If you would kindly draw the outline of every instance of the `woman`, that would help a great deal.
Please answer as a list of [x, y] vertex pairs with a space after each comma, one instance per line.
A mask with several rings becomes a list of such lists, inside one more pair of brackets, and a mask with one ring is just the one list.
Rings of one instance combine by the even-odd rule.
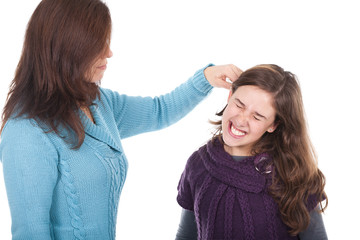
[[[233, 83], [226, 107], [217, 115], [223, 118], [214, 124], [218, 127], [213, 139], [193, 154], [188, 161], [179, 183], [177, 201], [184, 209], [178, 233], [176, 239], [220, 239], [275, 240], [296, 239], [307, 240], [311, 239], [326, 240], [327, 236], [319, 211], [324, 211], [327, 205], [327, 198], [324, 191], [325, 177], [317, 167], [315, 155], [307, 131], [300, 88], [294, 75], [275, 65], [259, 65], [246, 71]], [[326, 206], [321, 205], [325, 199]]]
[[26, 33], [22, 55], [12, 82], [2, 117], [0, 153], [11, 214], [13, 239], [114, 239], [118, 204], [121, 191], [125, 181], [127, 169], [127, 161], [121, 143], [122, 139], [144, 132], [157, 130], [169, 126], [183, 117], [208, 95], [213, 86], [227, 86], [225, 78], [236, 79], [241, 71], [233, 65], [219, 66], [210, 66], [200, 70], [186, 82], [167, 95], [154, 98], [131, 97], [98, 87], [107, 66], [107, 59], [113, 55], [110, 49], [111, 21], [109, 10], [105, 4], [98, 0], [42, 0], [30, 19]]

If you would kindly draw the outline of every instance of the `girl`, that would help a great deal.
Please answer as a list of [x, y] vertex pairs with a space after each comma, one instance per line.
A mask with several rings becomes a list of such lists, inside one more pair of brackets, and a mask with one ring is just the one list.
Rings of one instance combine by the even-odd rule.
[[[179, 183], [177, 201], [184, 208], [177, 239], [265, 239], [269, 240], [282, 239], [327, 239], [325, 229], [319, 211], [323, 212], [327, 205], [327, 198], [324, 190], [325, 178], [317, 166], [316, 157], [307, 132], [300, 87], [294, 75], [275, 65], [259, 65], [246, 71], [233, 83], [229, 96], [227, 106], [217, 115], [223, 118], [215, 123], [218, 127], [212, 140], [193, 154], [188, 161]], [[325, 207], [321, 204], [325, 199]]]
[[186, 82], [167, 95], [154, 98], [131, 97], [98, 87], [107, 66], [107, 59], [113, 55], [110, 49], [111, 21], [109, 10], [105, 4], [99, 0], [42, 0], [30, 19], [26, 33], [23, 51], [12, 83], [4, 110], [1, 129], [0, 160], [3, 164], [3, 170], [12, 220], [12, 239], [89, 239], [100, 240], [114, 239], [119, 198], [125, 181], [128, 165], [121, 143], [122, 139], [141, 133], [160, 129], [170, 125], [182, 118], [210, 93], [212, 86], [226, 86], [225, 78], [236, 79], [240, 74], [240, 70], [232, 65], [208, 67], [200, 70]]

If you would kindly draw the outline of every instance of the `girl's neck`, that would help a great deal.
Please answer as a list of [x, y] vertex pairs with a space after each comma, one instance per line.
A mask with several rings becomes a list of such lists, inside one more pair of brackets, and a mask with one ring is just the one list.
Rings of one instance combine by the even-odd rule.
[[251, 156], [250, 150], [236, 148], [228, 146], [224, 144], [224, 148], [225, 152], [226, 152], [232, 156]]

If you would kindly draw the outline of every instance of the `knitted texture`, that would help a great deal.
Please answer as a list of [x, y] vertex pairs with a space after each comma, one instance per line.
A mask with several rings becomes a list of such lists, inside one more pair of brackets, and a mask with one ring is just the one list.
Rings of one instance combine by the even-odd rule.
[[230, 155], [224, 151], [223, 145], [217, 140], [208, 143], [192, 154], [187, 163], [179, 183], [177, 201], [183, 208], [194, 211], [196, 219], [198, 231], [198, 239], [204, 240], [211, 239], [268, 240], [278, 240], [297, 239], [297, 236], [290, 236], [288, 233], [288, 227], [282, 222], [277, 205], [270, 195], [267, 193], [267, 189], [271, 182], [271, 168], [268, 163], [271, 162], [268, 155], [264, 154], [247, 158], [239, 162], [234, 161]]
[[74, 179], [71, 173], [71, 169], [69, 164], [68, 164], [67, 160], [62, 159], [58, 166], [59, 171], [62, 177], [61, 179], [64, 186], [64, 192], [66, 196], [68, 206], [69, 214], [71, 218], [71, 225], [73, 226], [73, 230], [75, 239], [83, 240], [85, 237], [84, 226], [81, 214], [81, 210], [79, 204], [79, 198], [77, 190], [74, 184]]
[[[102, 240], [115, 239], [117, 212], [120, 195], [125, 182], [128, 165], [121, 143], [121, 139], [145, 132], [157, 130], [166, 127], [182, 118], [207, 96], [212, 88], [206, 79], [201, 68], [193, 77], [170, 93], [159, 97], [132, 97], [124, 95], [105, 89], [100, 89], [101, 95], [90, 108], [95, 122], [95, 125], [79, 110], [85, 130], [85, 137], [84, 142], [79, 149], [73, 149], [60, 137], [32, 119], [21, 118], [11, 119], [7, 122], [1, 136], [0, 151], [0, 159], [3, 164], [4, 176], [11, 213], [13, 239], [29, 239], [46, 240], [51, 239], [64, 240], [73, 239]], [[64, 130], [60, 129], [61, 136], [70, 135]]]

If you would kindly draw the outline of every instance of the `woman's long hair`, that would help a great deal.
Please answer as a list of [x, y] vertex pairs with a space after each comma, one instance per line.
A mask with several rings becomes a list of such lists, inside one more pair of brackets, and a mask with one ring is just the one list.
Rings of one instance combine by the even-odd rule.
[[96, 83], [91, 83], [91, 68], [95, 61], [108, 50], [111, 32], [111, 19], [108, 7], [99, 0], [42, 0], [34, 12], [28, 24], [21, 57], [16, 70], [14, 79], [11, 84], [2, 116], [1, 134], [5, 124], [10, 117], [18, 117], [22, 116], [35, 119], [48, 126], [50, 130], [60, 135], [59, 128], [65, 128], [77, 137], [68, 140], [77, 148], [82, 144], [85, 134], [78, 111], [79, 107], [90, 106], [99, 94], [99, 89]]
[[[301, 92], [296, 76], [289, 72], [285, 71], [278, 65], [258, 65], [244, 72], [232, 85], [232, 92], [235, 92], [240, 86], [249, 85], [256, 86], [265, 91], [271, 93], [274, 99], [274, 105], [276, 112], [275, 122], [277, 126], [276, 130], [272, 133], [266, 132], [254, 145], [252, 149], [252, 154], [268, 153], [272, 156], [275, 169], [273, 177], [273, 182], [268, 191], [273, 197], [277, 201], [283, 222], [291, 228], [290, 233], [295, 235], [307, 228], [310, 220], [309, 212], [307, 206], [309, 201], [315, 202], [320, 204], [320, 210], [323, 211], [327, 206], [328, 200], [324, 190], [325, 182], [325, 178], [321, 171], [317, 168], [317, 158], [309, 137], [305, 117]], [[217, 130], [214, 135], [214, 138], [222, 139], [221, 120], [213, 123], [218, 126]], [[223, 115], [225, 109], [217, 114], [219, 117]], [[325, 207], [321, 203], [325, 199]]]

